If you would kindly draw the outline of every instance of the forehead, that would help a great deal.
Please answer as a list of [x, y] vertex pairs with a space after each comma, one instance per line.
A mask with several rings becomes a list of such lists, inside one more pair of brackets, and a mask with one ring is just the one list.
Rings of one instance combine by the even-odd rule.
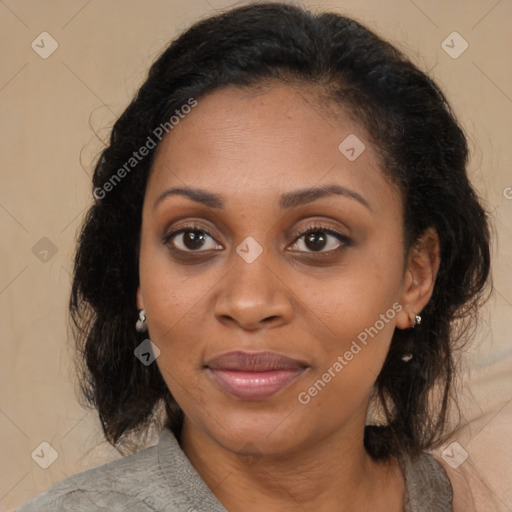
[[382, 171], [377, 154], [364, 129], [344, 108], [329, 101], [322, 92], [311, 87], [296, 87], [280, 84], [268, 84], [255, 87], [233, 87], [217, 90], [199, 99], [197, 106], [184, 116], [159, 145], [153, 166], [147, 193], [152, 196], [166, 187], [188, 185], [216, 191], [233, 200], [245, 200], [249, 195], [262, 201], [276, 195], [278, 191], [317, 186], [333, 182], [357, 191], [377, 206], [387, 207], [387, 203], [399, 201], [398, 192], [389, 182]]

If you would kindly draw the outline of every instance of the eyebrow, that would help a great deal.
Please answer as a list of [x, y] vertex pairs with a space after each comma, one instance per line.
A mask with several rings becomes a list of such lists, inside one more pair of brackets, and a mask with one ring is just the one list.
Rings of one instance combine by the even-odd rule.
[[[346, 187], [335, 184], [328, 184], [320, 187], [300, 189], [282, 194], [279, 199], [279, 205], [282, 210], [286, 210], [310, 203], [321, 198], [336, 195], [346, 197], [357, 201], [371, 211], [372, 210], [367, 200], [358, 193]], [[156, 200], [153, 206], [153, 210], [165, 199], [170, 196], [179, 195], [188, 198], [211, 208], [220, 209], [224, 209], [225, 203], [224, 199], [221, 195], [201, 189], [189, 187], [174, 187], [163, 192]]]

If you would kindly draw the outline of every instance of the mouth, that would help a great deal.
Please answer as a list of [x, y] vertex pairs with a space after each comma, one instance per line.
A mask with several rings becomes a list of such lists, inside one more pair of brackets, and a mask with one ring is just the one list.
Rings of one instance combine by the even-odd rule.
[[299, 378], [308, 367], [305, 363], [274, 352], [255, 352], [236, 351], [223, 354], [208, 361], [205, 367], [216, 384], [224, 391], [236, 398], [243, 400], [250, 400], [254, 401], [266, 399], [289, 386]]

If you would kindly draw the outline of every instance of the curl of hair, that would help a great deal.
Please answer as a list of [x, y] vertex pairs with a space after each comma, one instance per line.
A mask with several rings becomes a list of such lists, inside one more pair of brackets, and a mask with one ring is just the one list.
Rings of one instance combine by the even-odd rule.
[[[309, 85], [323, 89], [334, 103], [341, 105], [365, 128], [379, 154], [384, 172], [402, 193], [407, 252], [430, 226], [439, 235], [441, 263], [433, 295], [422, 314], [422, 326], [410, 331], [395, 330], [388, 356], [375, 384], [376, 396], [385, 413], [386, 423], [365, 427], [365, 447], [372, 458], [385, 460], [405, 450], [413, 457], [439, 442], [446, 424], [454, 374], [454, 349], [463, 336], [454, 326], [473, 317], [489, 279], [490, 253], [490, 233], [488, 217], [469, 182], [466, 169], [468, 154], [466, 139], [439, 87], [394, 47], [354, 20], [332, 13], [314, 13], [291, 5], [270, 3], [241, 7], [201, 21], [174, 40], [151, 67], [145, 82], [112, 129], [109, 146], [103, 151], [94, 171], [93, 190], [101, 189], [133, 156], [133, 152], [144, 145], [155, 130], [192, 98], [198, 100], [210, 91], [227, 86], [253, 86], [267, 80]], [[106, 438], [114, 445], [121, 444], [131, 435], [140, 435], [155, 418], [155, 412], [163, 407], [168, 424], [178, 435], [183, 415], [166, 386], [156, 365], [143, 366], [134, 355], [134, 349], [145, 338], [133, 329], [137, 317], [138, 251], [144, 193], [155, 149], [125, 176], [93, 203], [84, 221], [75, 258], [70, 311], [83, 364], [82, 388], [89, 403], [97, 408]], [[409, 351], [415, 356], [407, 365], [400, 358]]]

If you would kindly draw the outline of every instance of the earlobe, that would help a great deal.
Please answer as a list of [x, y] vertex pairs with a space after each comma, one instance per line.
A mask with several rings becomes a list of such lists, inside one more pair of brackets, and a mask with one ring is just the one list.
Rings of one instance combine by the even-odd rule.
[[425, 232], [409, 252], [407, 269], [404, 278], [403, 294], [400, 302], [403, 308], [397, 316], [396, 326], [401, 329], [408, 329], [413, 327], [420, 322], [417, 318], [432, 296], [440, 264], [439, 243], [438, 236], [434, 228], [429, 228]]
[[411, 320], [411, 314], [416, 312], [410, 310], [409, 306], [405, 305], [397, 315], [396, 320], [396, 327], [400, 329], [404, 330], [408, 329], [412, 327]]

